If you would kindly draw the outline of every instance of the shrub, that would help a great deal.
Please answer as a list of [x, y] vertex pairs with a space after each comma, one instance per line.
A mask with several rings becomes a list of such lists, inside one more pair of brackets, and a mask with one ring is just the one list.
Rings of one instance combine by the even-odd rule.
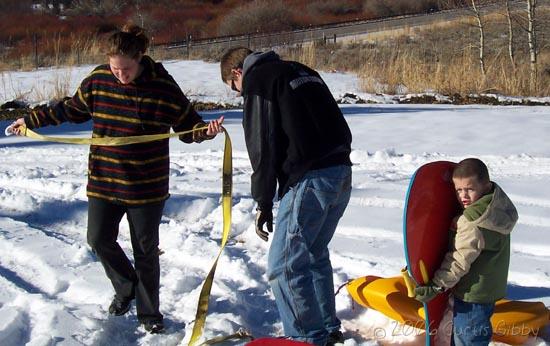
[[125, 7], [127, 3], [123, 0], [76, 0], [72, 2], [69, 13], [84, 15], [97, 15], [101, 16], [110, 15], [115, 15], [121, 12]]
[[325, 1], [313, 2], [307, 8], [313, 13], [311, 14], [328, 15], [326, 14], [339, 16], [340, 15], [354, 14], [358, 14], [362, 12], [364, 6], [359, 2], [353, 2], [349, 3], [343, 2], [336, 2], [332, 0], [323, 0]]
[[272, 2], [257, 0], [243, 6], [238, 7], [234, 9], [224, 17], [220, 23], [218, 31], [219, 35], [235, 35], [248, 33], [282, 31], [290, 30], [297, 26], [290, 9], [281, 0], [277, 0]]
[[34, 1], [28, 0], [4, 0], [0, 1], [0, 12], [4, 13], [20, 11], [20, 10], [24, 10], [28, 11], [31, 6], [33, 2]]
[[[453, 7], [460, 6], [463, 0], [456, 0], [456, 4], [449, 5], [448, 1], [454, 1], [452, 0], [440, 1], [442, 0], [366, 0], [363, 7], [364, 15], [368, 18], [379, 18], [407, 14], [429, 12], [435, 9], [446, 7]], [[444, 2], [448, 5], [442, 5], [443, 1]]]

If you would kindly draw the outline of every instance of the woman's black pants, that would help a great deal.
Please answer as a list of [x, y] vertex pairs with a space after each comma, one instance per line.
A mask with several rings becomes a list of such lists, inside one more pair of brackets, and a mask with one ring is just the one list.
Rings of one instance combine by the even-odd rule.
[[[159, 310], [159, 293], [160, 277], [159, 254], [159, 226], [164, 206], [164, 202], [139, 206], [125, 206], [112, 203], [106, 200], [95, 198], [89, 198], [87, 241], [103, 265], [107, 276], [111, 281], [118, 299], [127, 300], [135, 297], [138, 320], [143, 323], [149, 321], [162, 321], [163, 317]], [[135, 267], [132, 264], [118, 243], [119, 224], [124, 214], [126, 214], [130, 229], [130, 236], [132, 245]]]

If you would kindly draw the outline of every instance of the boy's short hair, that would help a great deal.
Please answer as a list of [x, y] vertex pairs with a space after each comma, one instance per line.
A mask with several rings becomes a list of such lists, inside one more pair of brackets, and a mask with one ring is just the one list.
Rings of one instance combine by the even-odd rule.
[[245, 58], [253, 52], [245, 47], [236, 47], [228, 50], [222, 57], [220, 62], [221, 74], [222, 81], [225, 83], [228, 80], [232, 79], [231, 69], [242, 68]]
[[490, 182], [490, 180], [487, 166], [480, 160], [476, 158], [468, 158], [459, 162], [454, 169], [452, 177], [455, 178], [463, 178], [476, 177], [479, 183], [484, 183]]

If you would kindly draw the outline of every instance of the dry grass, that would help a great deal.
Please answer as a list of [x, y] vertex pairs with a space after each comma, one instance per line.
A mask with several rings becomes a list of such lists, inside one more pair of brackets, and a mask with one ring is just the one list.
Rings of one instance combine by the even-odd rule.
[[528, 67], [523, 63], [515, 72], [506, 57], [495, 57], [488, 64], [487, 78], [483, 78], [479, 71], [478, 63], [474, 49], [466, 49], [450, 60], [443, 61], [436, 58], [430, 61], [409, 51], [396, 50], [389, 56], [382, 57], [374, 52], [366, 56], [368, 61], [361, 74], [363, 85], [365, 91], [392, 94], [404, 91], [414, 93], [433, 91], [449, 95], [457, 93], [461, 94], [494, 92], [510, 95], [531, 95], [546, 96], [550, 90], [539, 85], [537, 90], [529, 90]]
[[13, 77], [9, 72], [0, 72], [0, 83], [1, 91], [2, 89], [5, 94], [11, 94], [15, 95], [15, 100], [21, 100], [25, 99], [25, 93], [21, 91], [20, 87], [14, 82]]
[[20, 101], [24, 104], [31, 103], [41, 100], [46, 100], [55, 101], [71, 95], [75, 91], [70, 89], [71, 83], [71, 69], [67, 70], [57, 70], [52, 76], [50, 80], [37, 83], [29, 90], [25, 90], [15, 81], [11, 72], [0, 72], [0, 88], [7, 94], [14, 95], [13, 100]]
[[52, 77], [52, 79], [46, 82], [45, 85], [35, 85], [31, 91], [29, 96], [29, 100], [44, 100], [57, 101], [62, 100], [64, 97], [71, 96], [75, 91], [70, 89], [71, 81], [71, 70], [58, 70]]

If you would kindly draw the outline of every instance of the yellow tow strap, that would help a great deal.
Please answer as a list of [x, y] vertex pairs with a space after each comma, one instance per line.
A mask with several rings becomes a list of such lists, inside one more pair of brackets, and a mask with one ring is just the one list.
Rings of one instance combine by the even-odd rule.
[[[232, 146], [230, 136], [224, 127], [225, 140], [222, 173], [222, 200], [223, 222], [223, 231], [222, 240], [219, 252], [204, 282], [200, 293], [194, 325], [191, 337], [189, 342], [189, 346], [193, 346], [202, 335], [208, 308], [211, 289], [217, 264], [229, 237], [231, 226], [232, 192]], [[187, 131], [161, 134], [123, 137], [105, 137], [83, 138], [54, 137], [41, 135], [25, 127], [20, 131], [27, 137], [39, 140], [62, 143], [110, 146], [116, 146], [147, 142], [164, 139], [190, 133], [196, 131], [207, 129], [207, 127], [202, 127]]]
[[[39, 140], [62, 143], [73, 144], [91, 145], [112, 146], [117, 146], [147, 142], [159, 140], [178, 136], [196, 131], [208, 129], [206, 127], [202, 127], [191, 130], [179, 132], [159, 134], [135, 136], [119, 137], [102, 137], [82, 138], [60, 137], [47, 136], [41, 135], [21, 125], [23, 135], [30, 138]], [[228, 135], [224, 128], [225, 135], [228, 139]], [[231, 148], [229, 148], [230, 152]]]
[[231, 219], [232, 193], [232, 150], [231, 141], [226, 131], [222, 175], [222, 199], [223, 221], [223, 231], [222, 240], [219, 252], [204, 282], [200, 293], [194, 325], [191, 337], [188, 345], [193, 346], [201, 336], [203, 331], [206, 315], [208, 310], [209, 298], [215, 272], [219, 258], [226, 244], [230, 233]]

